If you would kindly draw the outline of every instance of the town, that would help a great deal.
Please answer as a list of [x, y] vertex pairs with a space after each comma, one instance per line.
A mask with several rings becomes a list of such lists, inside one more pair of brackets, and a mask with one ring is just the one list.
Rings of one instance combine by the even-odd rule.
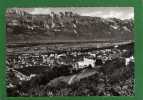
[[[123, 19], [118, 18], [114, 17], [106, 18], [94, 16], [86, 16], [81, 14], [78, 10], [82, 12], [81, 8], [76, 7], [77, 11], [67, 9], [63, 8], [59, 8], [64, 10], [59, 11], [55, 8], [47, 8], [47, 10], [48, 14], [35, 14], [33, 9], [40, 9], [40, 8], [9, 8], [6, 12], [6, 58], [5, 62], [6, 68], [6, 86], [7, 96], [27, 96], [25, 97], [34, 96], [134, 96], [134, 69], [135, 64], [134, 51], [134, 46], [135, 44], [133, 32], [134, 22], [133, 18]], [[86, 11], [90, 12], [89, 7]], [[110, 8], [110, 10], [116, 10]], [[46, 8], [41, 8], [42, 9], [46, 9]]]

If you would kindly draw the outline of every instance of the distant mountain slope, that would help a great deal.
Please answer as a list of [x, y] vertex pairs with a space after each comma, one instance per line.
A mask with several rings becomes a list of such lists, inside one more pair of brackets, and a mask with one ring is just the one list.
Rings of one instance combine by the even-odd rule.
[[47, 42], [51, 40], [54, 41], [79, 40], [133, 40], [133, 21], [132, 19], [122, 20], [114, 18], [102, 19], [104, 18], [86, 16], [82, 16], [75, 14], [71, 12], [61, 12], [58, 14], [53, 13], [55, 12], [51, 12], [51, 14], [45, 15], [31, 15], [23, 11], [18, 12], [18, 14], [14, 11], [10, 11], [6, 13], [7, 21], [7, 25], [6, 23], [7, 31], [6, 29], [7, 35], [7, 41], [8, 43], [25, 42], [38, 42], [47, 41]]

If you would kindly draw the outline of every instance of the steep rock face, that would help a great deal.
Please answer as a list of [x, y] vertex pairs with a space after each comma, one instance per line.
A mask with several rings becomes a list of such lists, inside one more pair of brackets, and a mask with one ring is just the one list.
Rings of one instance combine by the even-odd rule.
[[20, 11], [21, 15], [18, 13], [8, 12], [6, 16], [7, 18], [7, 25], [6, 23], [7, 29], [7, 41], [10, 42], [21, 42], [28, 41], [32, 42], [37, 41], [43, 40], [41, 41], [56, 40], [62, 41], [65, 40], [133, 40], [133, 20], [131, 19], [121, 20], [116, 18], [112, 18], [104, 19], [99, 17], [81, 16], [70, 12], [69, 14], [65, 13], [61, 13], [57, 14], [53, 13], [46, 15], [31, 15], [27, 13], [22, 13], [22, 11]]

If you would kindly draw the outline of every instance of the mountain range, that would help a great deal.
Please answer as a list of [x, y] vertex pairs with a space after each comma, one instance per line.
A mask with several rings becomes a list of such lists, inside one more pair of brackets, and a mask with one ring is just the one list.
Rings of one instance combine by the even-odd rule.
[[12, 12], [7, 12], [6, 19], [6, 25], [7, 43], [29, 42], [36, 42], [63, 41], [72, 41], [99, 40], [117, 40], [124, 41], [133, 40], [133, 32], [134, 24], [133, 19], [127, 19], [123, 20], [115, 18], [106, 18], [86, 16], [82, 16], [72, 12], [61, 12], [58, 14], [51, 12], [51, 14], [43, 15], [32, 15], [27, 13], [23, 11], [18, 12], [10, 11]]

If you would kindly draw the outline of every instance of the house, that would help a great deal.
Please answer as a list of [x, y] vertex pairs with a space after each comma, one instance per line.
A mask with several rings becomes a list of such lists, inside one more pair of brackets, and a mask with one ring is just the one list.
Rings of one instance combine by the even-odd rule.
[[125, 58], [125, 64], [126, 66], [129, 65], [130, 62], [134, 62], [134, 57], [132, 56], [128, 57], [130, 58]]
[[79, 69], [85, 68], [91, 66], [91, 67], [95, 67], [95, 60], [86, 58], [84, 58], [83, 61], [78, 61], [80, 62], [75, 63], [74, 67], [76, 70]]

